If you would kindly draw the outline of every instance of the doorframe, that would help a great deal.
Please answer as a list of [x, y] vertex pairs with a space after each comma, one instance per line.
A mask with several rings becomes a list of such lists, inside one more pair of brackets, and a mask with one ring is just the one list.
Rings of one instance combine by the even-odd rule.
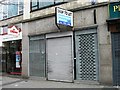
[[46, 70], [47, 72], [46, 65], [46, 35], [44, 34], [40, 34], [36, 35], [28, 35], [29, 41], [29, 54], [28, 52], [30, 58], [30, 37], [39, 37], [39, 39], [34, 39], [37, 40], [44, 40], [45, 44], [45, 69], [44, 73], [45, 71], [45, 76], [44, 77], [32, 76], [30, 74], [30, 59], [29, 57], [28, 64], [28, 75], [32, 80], [32, 78], [38, 80], [38, 79], [42, 80], [40, 79], [44, 80], [45, 79], [46, 80], [47, 79], [47, 75]]
[[[95, 25], [81, 27], [75, 28], [74, 29], [74, 35], [73, 33], [74, 37], [73, 35], [74, 41], [74, 57], [75, 55], [74, 60], [76, 60], [76, 46], [75, 39], [76, 35], [75, 37], [75, 32], [80, 31], [84, 31], [84, 30], [88, 31], [92, 29], [95, 29], [95, 31], [97, 35], [96, 34], [97, 38], [97, 48], [98, 46], [97, 50], [98, 49], [97, 53], [98, 57], [97, 56], [98, 62], [97, 61], [98, 65], [98, 68], [97, 66], [98, 70], [97, 72], [98, 74], [97, 79], [99, 79], [95, 81], [91, 81], [87, 80], [88, 81], [81, 80], [77, 80], [77, 78], [74, 78], [74, 81], [77, 82], [84, 82], [82, 83], [87, 82], [89, 82], [99, 84], [100, 78], [100, 53], [99, 49], [100, 51], [99, 40], [98, 26], [97, 24], [93, 24]], [[76, 73], [74, 73], [74, 77], [76, 77]], [[76, 69], [76, 66], [73, 68]], [[76, 65], [76, 64], [74, 61], [75, 65]], [[76, 71], [76, 70], [75, 69], [75, 71]]]

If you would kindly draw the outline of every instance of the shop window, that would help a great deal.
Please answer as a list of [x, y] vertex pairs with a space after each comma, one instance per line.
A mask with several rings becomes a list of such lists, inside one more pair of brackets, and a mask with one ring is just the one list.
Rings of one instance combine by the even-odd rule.
[[4, 34], [3, 33], [3, 29], [4, 28], [0, 27], [0, 35]]
[[3, 27], [2, 31], [3, 29], [2, 33], [3, 31], [3, 34], [7, 34], [8, 32], [8, 28], [7, 27]]
[[54, 4], [54, 0], [46, 0], [42, 1], [44, 0], [39, 0], [39, 8], [40, 8], [52, 5]]
[[58, 4], [63, 3], [70, 1], [74, 1], [72, 0], [31, 0], [31, 11], [43, 8], [51, 6]]
[[18, 11], [18, 2], [13, 0], [10, 0], [8, 4], [8, 17], [16, 16]]
[[31, 6], [32, 8], [32, 10], [38, 9], [39, 4], [38, 1], [39, 0], [32, 0]]
[[2, 4], [0, 6], [0, 14], [1, 12], [0, 16], [0, 20], [9, 18], [15, 16], [22, 14], [23, 14], [23, 0], [3, 0], [5, 1], [1, 2]]
[[[8, 16], [8, 5], [3, 5], [3, 13], [2, 11], [3, 15], [3, 19], [6, 19]], [[7, 2], [8, 1], [4, 2], [7, 3]]]
[[0, 5], [0, 20], [4, 19], [3, 18], [3, 8], [2, 10], [3, 5]]
[[12, 41], [8, 41], [3, 43], [4, 44], [3, 53], [2, 51], [2, 56], [5, 56], [1, 58], [4, 60], [5, 60], [6, 63], [2, 64], [5, 66], [3, 66], [3, 70], [9, 74], [15, 74], [20, 75], [21, 74], [21, 70], [22, 66], [21, 67], [22, 59], [21, 47], [22, 49], [21, 44], [21, 40], [16, 40]]
[[58, 3], [64, 2], [64, 0], [54, 0], [56, 5]]
[[19, 0], [18, 3], [18, 12], [19, 16], [21, 14], [23, 14], [23, 0]]

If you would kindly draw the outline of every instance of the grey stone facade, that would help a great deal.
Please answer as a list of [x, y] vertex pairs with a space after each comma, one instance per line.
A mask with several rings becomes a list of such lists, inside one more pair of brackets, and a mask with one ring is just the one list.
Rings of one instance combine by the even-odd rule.
[[[71, 2], [63, 5], [59, 5], [59, 7], [60, 7], [74, 11], [74, 30], [86, 28], [91, 27], [96, 25], [97, 27], [98, 42], [99, 56], [99, 80], [98, 82], [102, 84], [112, 84], [112, 60], [111, 43], [111, 35], [107, 27], [106, 19], [108, 19], [108, 4], [106, 3], [97, 4], [92, 6], [88, 4], [87, 6], [81, 5], [81, 6], [75, 2]], [[30, 13], [30, 19], [26, 20], [24, 20], [23, 21], [22, 16], [14, 17], [16, 18], [6, 20], [1, 22], [0, 25], [0, 26], [9, 24], [14, 23], [18, 23], [22, 22], [22, 30], [23, 34], [22, 41], [22, 75], [25, 76], [29, 77], [29, 36], [32, 35], [38, 35], [50, 33], [56, 32], [59, 33], [57, 26], [55, 24], [55, 7], [51, 7], [46, 9], [40, 10], [33, 12]], [[96, 10], [96, 22], [98, 23], [94, 23], [94, 10]]]

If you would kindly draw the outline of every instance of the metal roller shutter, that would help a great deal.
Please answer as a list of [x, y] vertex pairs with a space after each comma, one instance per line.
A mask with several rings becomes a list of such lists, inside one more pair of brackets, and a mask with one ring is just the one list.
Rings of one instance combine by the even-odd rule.
[[60, 38], [56, 38], [48, 39], [47, 42], [47, 51], [48, 57], [47, 55], [48, 61], [48, 80], [64, 81], [72, 82], [72, 37], [58, 37]]

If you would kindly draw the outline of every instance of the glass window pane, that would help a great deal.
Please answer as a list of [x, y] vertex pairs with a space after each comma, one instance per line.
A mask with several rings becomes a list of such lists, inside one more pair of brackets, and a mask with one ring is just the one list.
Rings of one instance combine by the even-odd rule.
[[32, 10], [34, 10], [38, 9], [37, 5], [36, 7], [32, 7]]
[[17, 0], [16, 1], [12, 0], [10, 0], [8, 6], [8, 17], [16, 16], [18, 13], [18, 4]]
[[23, 14], [23, 0], [19, 0], [19, 5], [18, 3], [19, 7], [18, 6], [19, 9], [19, 14]]
[[3, 7], [3, 19], [6, 19], [8, 16], [8, 3], [7, 5], [8, 1], [6, 0], [2, 2], [4, 3]]
[[0, 29], [0, 34], [3, 34], [3, 30], [1, 26]]
[[44, 6], [49, 6], [54, 4], [54, 0], [39, 0], [39, 8], [46, 7]]
[[7, 10], [8, 12], [7, 7], [9, 5], [4, 5], [3, 8], [3, 17], [4, 19], [7, 18]]
[[4, 6], [0, 5], [0, 20], [4, 19], [3, 18], [3, 7]]
[[37, 5], [37, 0], [32, 0], [32, 7], [33, 7]]
[[31, 5], [32, 10], [38, 9], [38, 0], [31, 0], [32, 5], [31, 3], [32, 7]]
[[64, 0], [55, 0], [55, 3], [59, 3], [64, 2]]
[[69, 2], [74, 1], [76, 0], [64, 0], [64, 2]]
[[8, 32], [8, 28], [7, 27], [3, 27], [3, 34], [6, 34]]

